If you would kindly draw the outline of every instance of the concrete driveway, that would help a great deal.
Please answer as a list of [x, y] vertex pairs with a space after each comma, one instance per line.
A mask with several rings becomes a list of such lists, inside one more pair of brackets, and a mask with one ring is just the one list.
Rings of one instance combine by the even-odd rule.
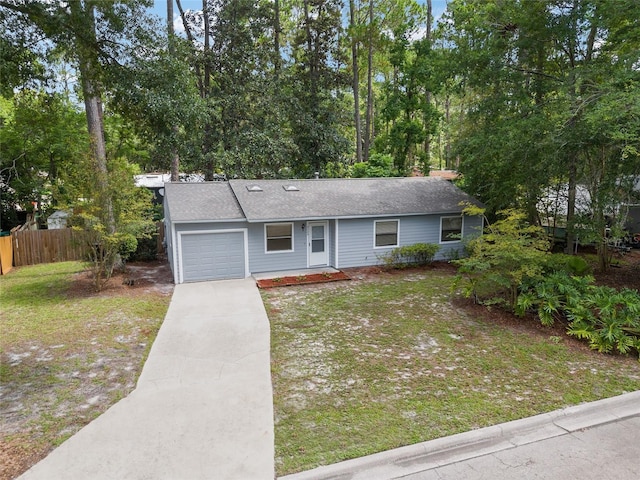
[[246, 279], [176, 285], [168, 312], [134, 391], [68, 440], [23, 475], [22, 479], [172, 479], [272, 480], [274, 476], [274, 443], [272, 390], [270, 372], [270, 335], [269, 322], [254, 279]]

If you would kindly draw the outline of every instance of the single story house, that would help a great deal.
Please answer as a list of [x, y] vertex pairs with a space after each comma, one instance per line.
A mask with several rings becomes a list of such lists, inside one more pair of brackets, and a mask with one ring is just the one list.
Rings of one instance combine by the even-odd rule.
[[381, 263], [380, 256], [396, 247], [418, 243], [435, 243], [441, 246], [436, 258], [445, 258], [453, 250], [462, 250], [460, 237], [481, 233], [482, 218], [462, 215], [463, 203], [481, 204], [446, 180], [426, 177], [405, 178], [322, 179], [304, 180], [231, 180], [227, 182], [185, 183], [165, 183], [164, 205], [167, 251], [175, 283], [247, 277], [254, 273], [324, 267], [340, 268], [370, 266]]

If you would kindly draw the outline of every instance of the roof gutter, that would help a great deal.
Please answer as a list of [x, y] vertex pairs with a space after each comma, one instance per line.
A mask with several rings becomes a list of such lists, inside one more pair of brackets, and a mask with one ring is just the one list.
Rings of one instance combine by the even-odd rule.
[[414, 216], [441, 215], [447, 215], [462, 214], [462, 210], [454, 210], [452, 211], [448, 211], [413, 213], [406, 213], [400, 214], [396, 213], [380, 214], [372, 214], [336, 216], [290, 217], [254, 219], [245, 220], [249, 223], [282, 222], [303, 221], [328, 220], [344, 220], [357, 219], [380, 218], [392, 218]]
[[200, 224], [221, 223], [234, 223], [247, 222], [247, 219], [203, 219], [199, 220], [172, 220], [172, 224]]

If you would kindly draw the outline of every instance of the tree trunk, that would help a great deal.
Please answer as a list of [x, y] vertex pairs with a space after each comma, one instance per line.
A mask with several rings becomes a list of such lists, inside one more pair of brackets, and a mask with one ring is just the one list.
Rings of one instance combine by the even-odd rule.
[[[173, 21], [173, 0], [167, 0], [167, 24], [168, 46], [169, 53], [172, 57], [174, 54], [174, 42], [173, 38], [174, 34]], [[180, 159], [177, 147], [174, 143], [171, 148], [171, 155], [170, 178], [170, 182], [178, 182], [179, 180]], [[172, 125], [172, 132], [175, 142], [177, 140], [179, 129], [177, 125]]]
[[277, 79], [280, 73], [281, 65], [280, 40], [281, 27], [280, 20], [280, 0], [274, 0], [274, 71]]
[[95, 46], [97, 42], [95, 30], [95, 22], [94, 5], [85, 3], [85, 10], [79, 2], [70, 2], [70, 8], [74, 16], [87, 18], [85, 31], [76, 36], [78, 58], [82, 89], [83, 93], [91, 151], [96, 167], [98, 195], [99, 203], [102, 210], [102, 219], [109, 235], [115, 233], [116, 226], [111, 195], [109, 189], [107, 160], [103, 121], [100, 85], [96, 69], [97, 57]]
[[[426, 35], [426, 39], [431, 43], [432, 36], [431, 34], [433, 18], [432, 0], [427, 0], [427, 16]], [[429, 126], [425, 125], [427, 128], [427, 132], [425, 136], [424, 148], [425, 152], [425, 165], [426, 169], [430, 169], [430, 161], [431, 139], [431, 135], [429, 132]], [[426, 93], [426, 100], [427, 106], [431, 107], [432, 94], [429, 90]], [[431, 121], [430, 117], [428, 121]]]
[[[180, 158], [177, 147], [174, 143], [171, 149], [171, 156], [170, 179], [171, 182], [179, 182]], [[178, 139], [179, 127], [173, 124], [172, 129], [172, 133], [175, 141], [179, 140]]]
[[362, 146], [359, 98], [359, 77], [358, 54], [358, 42], [355, 31], [356, 23], [355, 0], [350, 0], [349, 3], [351, 28], [352, 26], [351, 39], [352, 67], [353, 71], [352, 84], [354, 100], [354, 121], [356, 133], [356, 162], [362, 162]]
[[449, 93], [447, 93], [445, 99], [445, 121], [446, 127], [445, 150], [445, 167], [450, 170], [452, 166], [451, 151], [451, 137], [450, 130], [451, 132], [450, 117], [450, 104], [451, 102]]
[[169, 50], [172, 51], [172, 38], [170, 38], [174, 35], [173, 20], [173, 0], [167, 0], [167, 30], [168, 38]]
[[203, 6], [204, 35], [204, 71], [203, 86], [205, 95], [204, 96], [208, 98], [210, 94], [211, 64], [210, 27], [210, 23], [207, 0], [203, 0], [202, 4]]
[[[210, 45], [211, 29], [207, 0], [202, 0], [204, 25], [204, 50], [203, 54], [204, 58], [203, 91], [203, 98], [209, 98], [211, 93], [211, 84], [210, 86], [212, 72], [211, 55], [211, 43]], [[215, 170], [215, 159], [210, 139], [212, 138], [212, 129], [211, 122], [207, 120], [207, 125], [205, 125], [205, 139], [203, 145], [203, 152], [206, 160], [204, 169], [205, 181], [213, 181]]]
[[[178, 8], [185, 31], [185, 34], [190, 44], [194, 46], [194, 38], [185, 16], [185, 13], [180, 0], [175, 0]], [[205, 97], [201, 70], [198, 62], [196, 60], [194, 67], [195, 72], [199, 91], [201, 98]]]
[[311, 19], [309, 9], [309, 0], [304, 0], [305, 30], [306, 35], [307, 51], [308, 58], [307, 59], [307, 63], [309, 67], [309, 75], [311, 99], [315, 102], [317, 98], [317, 58], [313, 46], [313, 41], [311, 29]]
[[567, 224], [566, 235], [567, 235], [566, 244], [566, 249], [565, 253], [571, 254], [575, 253], [575, 237], [573, 225], [575, 214], [577, 179], [577, 168], [575, 154], [570, 153], [567, 170], [568, 170], [568, 188], [567, 211], [567, 216], [566, 220]]
[[363, 157], [364, 161], [368, 161], [372, 140], [374, 136], [373, 127], [373, 39], [374, 17], [373, 0], [369, 0], [369, 15], [368, 38], [368, 53], [367, 76], [367, 94], [366, 113], [364, 139]]

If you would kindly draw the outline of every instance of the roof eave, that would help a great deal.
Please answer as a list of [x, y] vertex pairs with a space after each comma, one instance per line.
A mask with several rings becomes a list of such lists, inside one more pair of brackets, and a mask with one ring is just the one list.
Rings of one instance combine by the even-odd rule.
[[182, 219], [176, 220], [172, 219], [172, 223], [176, 224], [191, 223], [234, 223], [247, 222], [247, 220], [243, 218], [244, 219], [200, 219], [196, 220]]
[[289, 217], [257, 218], [247, 218], [247, 223], [287, 222], [309, 221], [322, 220], [345, 220], [356, 219], [379, 218], [404, 217], [413, 216], [443, 215], [462, 214], [462, 209], [457, 210], [426, 212], [398, 213], [373, 214], [351, 215], [312, 216], [304, 217]]

